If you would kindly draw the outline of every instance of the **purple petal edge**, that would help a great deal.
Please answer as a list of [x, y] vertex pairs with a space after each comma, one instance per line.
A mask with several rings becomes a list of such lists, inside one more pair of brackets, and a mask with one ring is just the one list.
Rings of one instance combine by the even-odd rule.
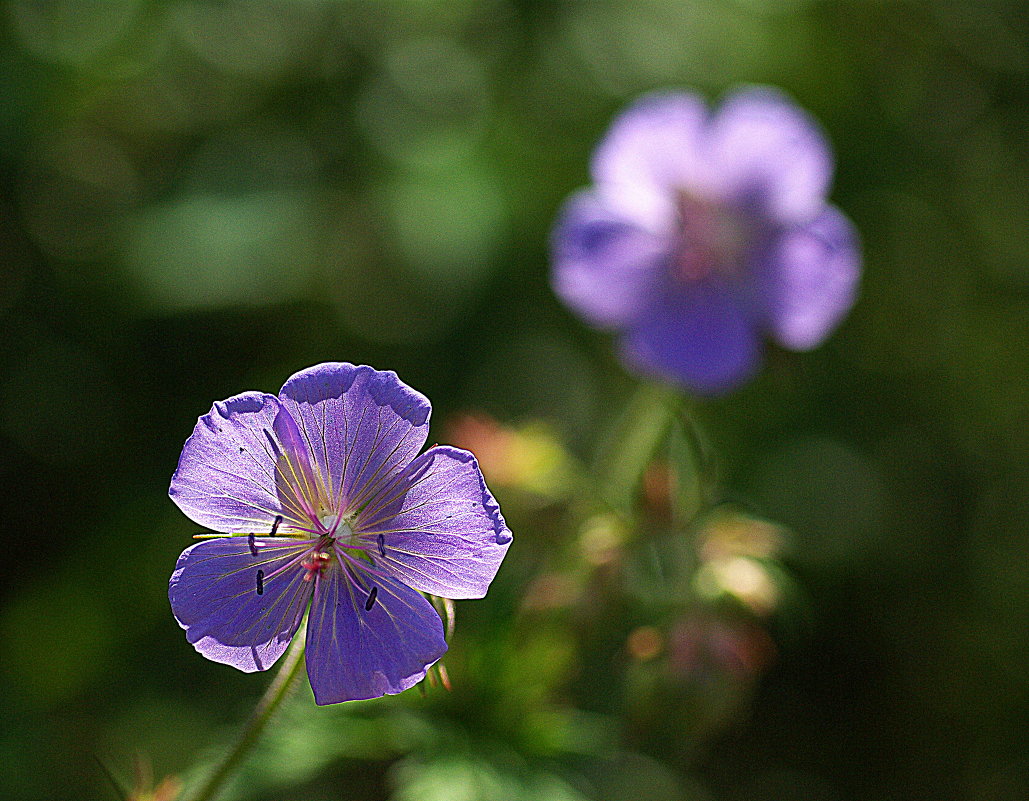
[[700, 394], [712, 396], [722, 395], [738, 387], [751, 377], [760, 363], [759, 337], [754, 321], [736, 292], [729, 288], [710, 285], [697, 285], [679, 294], [666, 296], [653, 306], [637, 326], [626, 334], [622, 341], [623, 358], [638, 369], [683, 385]]
[[728, 95], [716, 111], [708, 127], [708, 152], [712, 174], [716, 176], [721, 190], [717, 193], [728, 202], [750, 207], [780, 224], [792, 225], [808, 221], [823, 208], [832, 178], [833, 160], [827, 138], [818, 123], [780, 90], [769, 87], [747, 87]]
[[604, 203], [598, 193], [586, 191], [572, 196], [563, 207], [552, 236], [553, 270], [553, 286], [559, 297], [594, 325], [601, 327], [619, 328], [631, 322], [647, 302], [667, 258], [668, 242], [663, 238], [642, 228]]
[[[373, 698], [402, 692], [420, 681], [430, 666], [441, 658], [447, 649], [441, 618], [423, 596], [394, 578], [350, 567], [346, 573], [337, 565], [324, 573], [313, 602], [308, 623], [307, 672], [318, 705]], [[374, 602], [367, 607], [371, 587], [377, 588]]]
[[828, 207], [813, 222], [783, 234], [773, 249], [763, 275], [763, 294], [767, 304], [770, 329], [783, 346], [795, 350], [809, 350], [820, 344], [831, 332], [853, 305], [856, 299], [860, 274], [860, 247], [856, 230], [847, 217], [834, 207]]
[[261, 532], [269, 529], [276, 516], [282, 512], [275, 482], [276, 444], [273, 437], [274, 419], [280, 408], [276, 396], [258, 392], [246, 392], [213, 404], [209, 413], [199, 418], [193, 432], [184, 445], [176, 470], [171, 479], [169, 495], [184, 513], [198, 524], [219, 532]]
[[705, 102], [697, 95], [681, 92], [655, 92], [638, 99], [619, 115], [595, 150], [591, 163], [591, 173], [597, 190], [613, 208], [645, 230], [661, 235], [670, 234], [675, 223], [675, 194], [682, 188], [698, 189], [707, 182], [703, 148], [708, 112]]
[[367, 366], [340, 362], [320, 364], [296, 373], [285, 382], [280, 393], [281, 402], [290, 412], [309, 446], [313, 470], [328, 489], [333, 507], [339, 511], [352, 511], [396, 475], [418, 454], [427, 436], [431, 407], [427, 398], [406, 385], [391, 371], [379, 371]]
[[436, 446], [412, 461], [402, 482], [377, 505], [373, 503], [358, 520], [359, 533], [373, 540], [381, 535], [381, 555], [376, 557], [377, 563], [414, 589], [452, 599], [479, 598], [485, 596], [513, 538], [494, 498], [487, 487], [475, 457], [468, 451], [448, 446]]
[[[169, 582], [169, 598], [175, 618], [196, 650], [209, 659], [249, 672], [267, 670], [284, 652], [300, 624], [310, 591], [310, 585], [303, 581], [304, 570], [298, 566], [273, 575], [277, 569], [287, 564], [306, 548], [302, 541], [261, 541], [254, 556], [247, 537], [212, 539], [189, 547], [180, 556]], [[261, 581], [257, 575], [259, 570], [270, 578]]]

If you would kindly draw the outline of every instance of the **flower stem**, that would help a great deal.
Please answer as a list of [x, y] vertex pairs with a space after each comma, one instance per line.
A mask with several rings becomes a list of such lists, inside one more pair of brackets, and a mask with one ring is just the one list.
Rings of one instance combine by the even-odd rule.
[[626, 512], [632, 505], [632, 500], [647, 467], [662, 444], [683, 400], [672, 389], [657, 384], [645, 383], [640, 385], [624, 412], [608, 445], [601, 457], [598, 473], [602, 495], [616, 508]]
[[669, 387], [645, 382], [639, 387], [627, 406], [599, 460], [597, 472], [601, 494], [617, 510], [630, 514], [645, 471], [660, 453], [668, 459], [673, 479], [670, 501], [673, 518], [683, 528], [689, 527], [698, 515], [713, 504], [717, 485], [717, 465], [707, 447], [704, 434], [696, 421], [690, 400]]
[[298, 630], [275, 677], [262, 697], [230, 750], [212, 771], [202, 786], [192, 797], [192, 801], [208, 801], [215, 798], [224, 783], [234, 772], [246, 755], [259, 739], [266, 725], [294, 685], [304, 661], [306, 626], [302, 624]]

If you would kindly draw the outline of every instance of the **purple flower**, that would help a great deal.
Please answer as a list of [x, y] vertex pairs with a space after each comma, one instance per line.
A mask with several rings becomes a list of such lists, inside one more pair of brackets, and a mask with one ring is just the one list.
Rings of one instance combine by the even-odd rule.
[[217, 403], [199, 421], [185, 445], [170, 487], [170, 496], [190, 519], [215, 531], [247, 536], [215, 538], [192, 546], [181, 554], [168, 588], [172, 609], [188, 640], [204, 656], [248, 672], [268, 669], [288, 646], [311, 602], [307, 628], [307, 670], [317, 703], [324, 704], [401, 692], [417, 683], [447, 649], [441, 619], [422, 592], [454, 599], [484, 597], [512, 537], [471, 453], [437, 445], [418, 455], [427, 437], [431, 403], [391, 373], [345, 363], [326, 363], [301, 371], [288, 379], [278, 396], [249, 391]]
[[593, 325], [620, 331], [623, 357], [632, 366], [710, 395], [725, 392], [744, 382], [758, 367], [761, 335], [769, 334], [787, 348], [805, 350], [818, 346], [854, 302], [860, 266], [857, 236], [846, 216], [825, 201], [832, 174], [832, 156], [823, 134], [808, 116], [777, 91], [754, 88], [733, 94], [713, 113], [692, 93], [648, 95], [621, 114], [597, 149], [590, 168], [595, 185], [568, 200], [553, 235], [554, 285], [559, 296]]

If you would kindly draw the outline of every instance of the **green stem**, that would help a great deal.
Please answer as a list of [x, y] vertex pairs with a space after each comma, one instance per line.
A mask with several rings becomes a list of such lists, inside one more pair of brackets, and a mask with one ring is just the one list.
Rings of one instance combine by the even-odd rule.
[[710, 509], [715, 502], [718, 484], [718, 465], [707, 445], [704, 435], [689, 404], [685, 404], [677, 412], [669, 442], [669, 455], [675, 470], [675, 483], [673, 503], [673, 515], [678, 524], [685, 529], [689, 528], [703, 511]]
[[598, 462], [597, 472], [601, 494], [615, 509], [631, 515], [644, 473], [660, 452], [669, 458], [674, 478], [672, 501], [672, 516], [681, 528], [688, 528], [700, 513], [711, 506], [717, 484], [716, 465], [707, 449], [689, 400], [671, 388], [656, 384], [645, 383], [640, 385], [624, 411]]
[[634, 496], [645, 470], [664, 441], [669, 428], [682, 404], [681, 396], [671, 389], [662, 385], [645, 383], [638, 388], [621, 419], [601, 461], [599, 472], [602, 493], [616, 508], [626, 511], [631, 508]]
[[305, 626], [301, 625], [276, 676], [257, 705], [232, 748], [212, 771], [200, 789], [192, 797], [192, 801], [209, 801], [215, 797], [246, 755], [259, 739], [265, 727], [277, 709], [288, 695], [300, 673], [300, 667], [304, 664], [305, 636]]

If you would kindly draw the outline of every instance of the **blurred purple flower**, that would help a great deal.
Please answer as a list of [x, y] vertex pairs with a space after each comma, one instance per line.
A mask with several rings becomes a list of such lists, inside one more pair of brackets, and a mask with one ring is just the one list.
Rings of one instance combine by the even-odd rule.
[[807, 350], [821, 343], [854, 302], [861, 261], [856, 234], [846, 216], [826, 202], [833, 166], [829, 146], [816, 124], [784, 96], [773, 89], [750, 88], [729, 96], [718, 110], [710, 113], [701, 99], [685, 92], [646, 96], [621, 114], [597, 149], [591, 167], [594, 186], [569, 198], [553, 234], [554, 284], [557, 294], [592, 324], [620, 331], [623, 358], [637, 369], [679, 382], [704, 395], [726, 392], [746, 381], [758, 367], [761, 335], [768, 333], [788, 349]]
[[306, 663], [316, 702], [324, 704], [401, 692], [418, 682], [447, 649], [441, 619], [422, 592], [455, 599], [484, 597], [512, 537], [471, 453], [438, 445], [418, 455], [427, 435], [431, 403], [390, 373], [344, 363], [326, 363], [298, 372], [287, 381], [278, 396], [250, 391], [216, 403], [187, 440], [169, 489], [171, 497], [192, 520], [216, 531], [248, 535], [212, 539], [187, 548], [180, 557], [168, 588], [172, 609], [189, 642], [204, 656], [248, 672], [268, 669], [285, 650], [300, 625], [309, 601]]

